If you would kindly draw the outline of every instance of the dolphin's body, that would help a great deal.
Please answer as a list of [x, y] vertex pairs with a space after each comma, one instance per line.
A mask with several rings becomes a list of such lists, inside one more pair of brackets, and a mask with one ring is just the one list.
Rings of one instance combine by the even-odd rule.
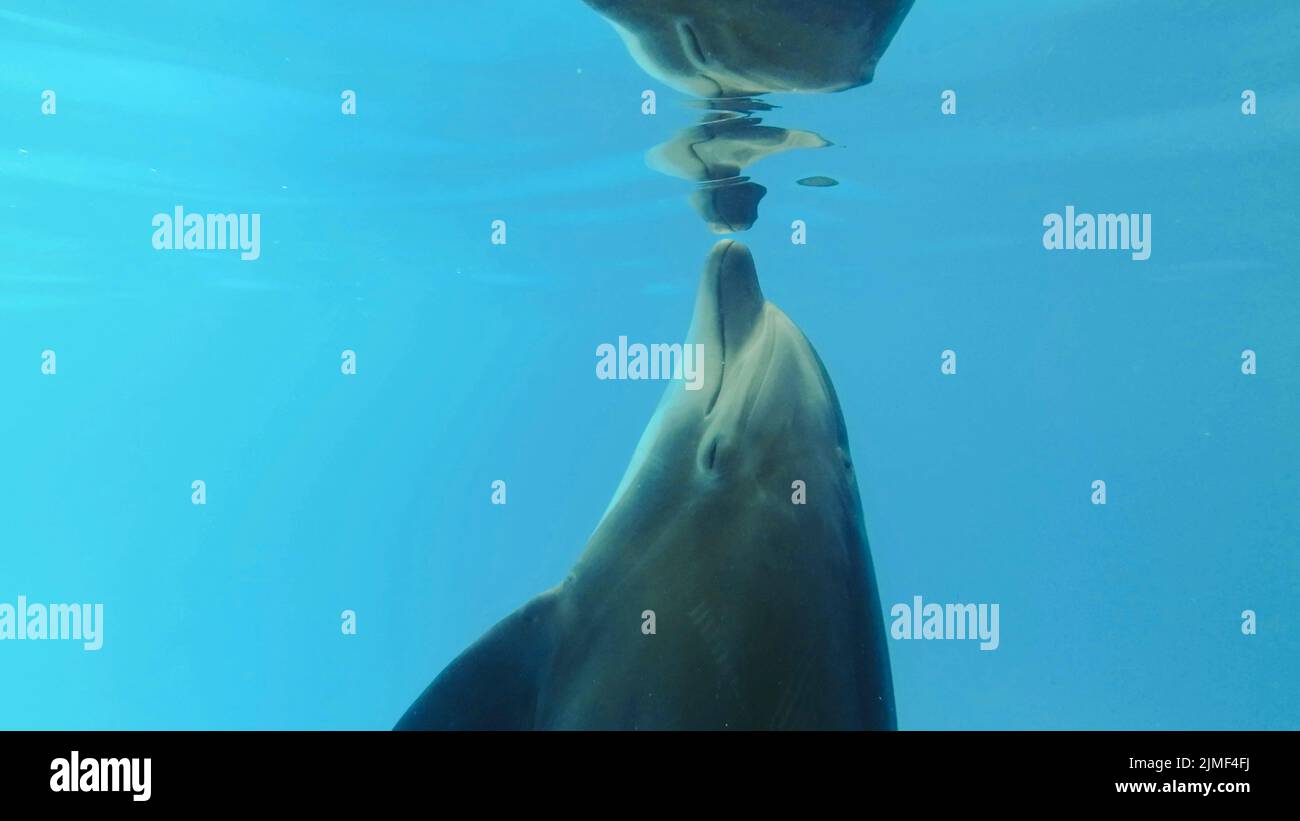
[[[671, 383], [642, 438], [626, 474], [581, 557], [564, 582], [504, 619], [448, 665], [400, 719], [396, 729], [630, 728], [895, 728], [895, 717], [885, 631], [841, 412], [828, 376], [806, 337], [783, 312], [763, 299], [748, 248], [724, 239], [711, 251], [700, 285], [690, 339], [704, 345], [704, 383], [700, 390], [686, 390], [681, 380]], [[793, 503], [794, 482], [804, 482], [807, 504]], [[642, 632], [647, 610], [655, 613], [655, 633]]]
[[870, 83], [876, 66], [914, 0], [584, 0], [613, 24], [634, 58], [646, 72], [679, 91], [703, 97], [731, 97], [773, 92], [834, 92]]

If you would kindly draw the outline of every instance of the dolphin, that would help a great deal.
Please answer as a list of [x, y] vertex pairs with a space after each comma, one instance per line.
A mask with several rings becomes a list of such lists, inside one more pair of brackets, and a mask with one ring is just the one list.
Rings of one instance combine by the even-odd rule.
[[682, 379], [669, 384], [610, 503], [568, 578], [498, 623], [446, 667], [402, 716], [395, 729], [895, 729], [896, 723], [886, 635], [844, 422], [827, 370], [800, 329], [761, 293], [752, 256], [742, 243], [727, 239], [714, 245], [701, 276], [689, 339], [704, 346], [702, 388], [688, 391]]
[[869, 83], [880, 60], [914, 0], [584, 0], [613, 25], [634, 58], [647, 73], [675, 89], [692, 95], [711, 98], [745, 96], [773, 92], [835, 92]]

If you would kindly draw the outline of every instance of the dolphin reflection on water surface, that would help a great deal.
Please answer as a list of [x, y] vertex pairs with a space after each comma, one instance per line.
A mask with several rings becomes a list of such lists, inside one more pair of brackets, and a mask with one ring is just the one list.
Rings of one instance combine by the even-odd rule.
[[584, 0], [612, 24], [639, 65], [653, 77], [677, 90], [706, 99], [703, 105], [711, 110], [699, 125], [685, 129], [650, 153], [647, 160], [654, 169], [698, 183], [690, 203], [716, 234], [747, 231], [757, 219], [758, 204], [768, 190], [740, 172], [769, 153], [796, 148], [819, 148], [830, 144], [817, 134], [762, 125], [752, 112], [775, 108], [754, 96], [772, 92], [803, 93], [836, 92], [866, 84], [913, 2], [908, 0]]

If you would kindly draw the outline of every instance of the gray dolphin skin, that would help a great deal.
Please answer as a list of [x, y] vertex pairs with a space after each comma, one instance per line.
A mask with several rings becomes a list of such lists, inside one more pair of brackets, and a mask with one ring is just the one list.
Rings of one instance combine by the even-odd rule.
[[[671, 381], [612, 500], [568, 578], [500, 622], [446, 667], [403, 715], [395, 729], [895, 729], [896, 722], [885, 630], [842, 413], [823, 364], [800, 329], [761, 293], [750, 250], [735, 240], [722, 240], [711, 250], [699, 286], [689, 340], [704, 345], [703, 388], [688, 391], [683, 380]], [[807, 503], [795, 504], [796, 482], [802, 482]], [[647, 611], [654, 613], [655, 631], [643, 632]]]
[[681, 92], [708, 98], [744, 96], [772, 92], [835, 92], [870, 83], [876, 66], [914, 0], [584, 0], [615, 27], [635, 60], [651, 75]]

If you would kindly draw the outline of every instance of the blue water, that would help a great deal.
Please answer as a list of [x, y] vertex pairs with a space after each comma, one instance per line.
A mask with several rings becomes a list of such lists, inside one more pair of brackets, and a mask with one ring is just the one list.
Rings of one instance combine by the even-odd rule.
[[[270, 3], [8, 3], [0, 15], [0, 601], [103, 602], [104, 649], [87, 653], [76, 642], [0, 641], [0, 728], [377, 728], [391, 726], [431, 677], [492, 623], [565, 575], [601, 515], [664, 386], [594, 379], [595, 346], [618, 338], [681, 340], [711, 235], [685, 202], [690, 185], [646, 168], [643, 152], [700, 116], [633, 62], [609, 25], [578, 0], [335, 4], [309, 15]], [[883, 608], [911, 600], [1000, 603], [1000, 648], [986, 653], [967, 641], [890, 641], [900, 728], [1297, 728], [1300, 724], [1300, 294], [1295, 196], [1300, 176], [1300, 7], [1291, 2], [920, 2], [907, 18], [869, 86], [833, 95], [774, 95], [766, 123], [821, 132], [836, 146], [774, 155], [750, 170], [769, 190], [749, 242], [767, 295], [801, 325], [827, 364], [847, 419]], [[1153, 214], [1152, 257], [1043, 250], [1041, 219], [1064, 208]], [[179, 205], [192, 212], [260, 212], [262, 256], [153, 250], [151, 217]], [[641, 90], [659, 91], [658, 114], [641, 115]], [[508, 245], [489, 243], [492, 220], [508, 222]], [[341, 90], [357, 91], [357, 116], [340, 114]], [[797, 187], [810, 174], [835, 177], [837, 188]], [[940, 115], [942, 90], [958, 92], [958, 114]], [[1240, 113], [1242, 89], [1258, 93], [1258, 115]], [[940, 374], [942, 350], [958, 352], [958, 374]], [[340, 374], [342, 350], [357, 351], [357, 375]], [[1092, 480], [1107, 481], [1107, 505], [1090, 504]], [[1244, 348], [1258, 352], [1258, 374], [1240, 373]], [[508, 504], [489, 504], [495, 479], [508, 482]], [[1242, 610], [1257, 611], [1258, 634], [1242, 635]], [[794, 219], [808, 223], [808, 244], [789, 242]], [[41, 115], [42, 90], [57, 92], [57, 114]], [[206, 481], [207, 505], [191, 504], [193, 480]], [[57, 352], [57, 374], [41, 374], [43, 350]], [[339, 629], [346, 609], [357, 612], [356, 636]]]

